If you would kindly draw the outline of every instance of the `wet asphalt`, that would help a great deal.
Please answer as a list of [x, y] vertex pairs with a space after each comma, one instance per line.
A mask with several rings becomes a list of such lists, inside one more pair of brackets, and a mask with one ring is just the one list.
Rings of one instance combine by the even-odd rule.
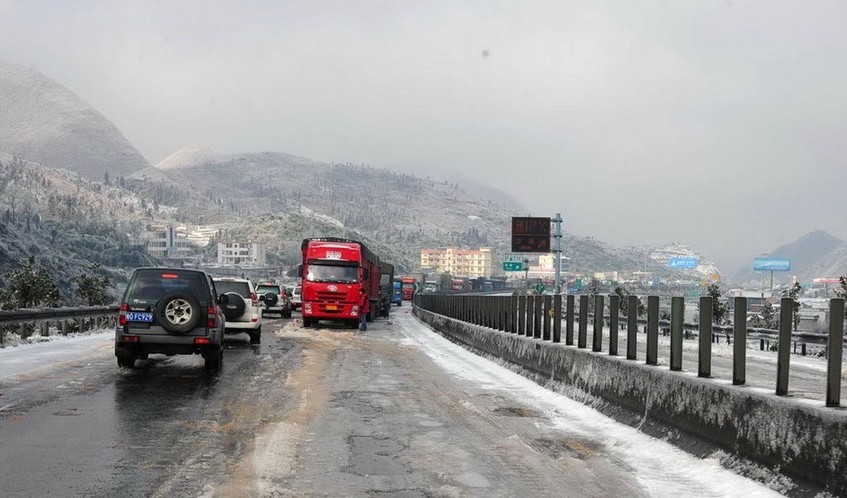
[[244, 444], [272, 412], [286, 409], [287, 392], [279, 379], [285, 379], [291, 369], [297, 368], [298, 347], [294, 341], [279, 338], [272, 332], [289, 320], [265, 318], [262, 345], [250, 346], [247, 334], [235, 334], [227, 338], [223, 368], [217, 373], [206, 373], [201, 356], [175, 356], [151, 355], [149, 360], [137, 361], [135, 370], [118, 369], [111, 348], [86, 361], [60, 365], [42, 374], [0, 383], [0, 403], [7, 408], [0, 417], [0, 496], [198, 496], [227, 480], [229, 470], [243, 456]]

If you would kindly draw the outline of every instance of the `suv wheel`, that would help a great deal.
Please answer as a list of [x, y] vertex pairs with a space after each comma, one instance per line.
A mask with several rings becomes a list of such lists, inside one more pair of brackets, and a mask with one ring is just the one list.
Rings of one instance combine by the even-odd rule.
[[194, 329], [200, 321], [201, 315], [199, 302], [194, 296], [188, 293], [180, 291], [175, 291], [166, 294], [160, 299], [154, 310], [154, 315], [159, 324], [166, 330], [175, 334], [184, 334]]
[[225, 294], [228, 298], [227, 304], [223, 306], [224, 317], [225, 316], [227, 320], [233, 320], [241, 316], [244, 312], [246, 308], [244, 299], [240, 294], [233, 292], [229, 292]]
[[206, 370], [211, 371], [216, 371], [220, 369], [222, 365], [223, 355], [223, 347], [220, 347], [219, 349], [211, 351], [207, 351], [203, 356], [205, 361], [205, 366]]
[[264, 294], [265, 300], [264, 299], [265, 304], [269, 307], [273, 307], [276, 306], [276, 305], [279, 300], [279, 296], [275, 293], [270, 291]]
[[123, 368], [127, 368], [129, 369], [134, 367], [135, 361], [135, 356], [126, 357], [118, 356], [117, 359], [117, 363], [118, 367]]
[[249, 333], [250, 340], [250, 344], [253, 345], [257, 345], [261, 343], [261, 329]]

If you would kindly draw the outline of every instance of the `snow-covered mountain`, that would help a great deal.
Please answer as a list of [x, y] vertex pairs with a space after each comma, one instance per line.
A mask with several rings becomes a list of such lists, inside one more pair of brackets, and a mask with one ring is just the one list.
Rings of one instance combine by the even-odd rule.
[[24, 66], [0, 61], [0, 153], [12, 154], [19, 158], [52, 167], [74, 171], [91, 180], [103, 180], [106, 174], [113, 178], [126, 175], [149, 166], [148, 162], [109, 120], [68, 89], [35, 70]]

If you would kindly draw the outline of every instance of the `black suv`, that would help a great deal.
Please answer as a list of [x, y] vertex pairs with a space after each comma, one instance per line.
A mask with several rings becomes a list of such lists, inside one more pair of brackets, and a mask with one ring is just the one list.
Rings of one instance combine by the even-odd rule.
[[119, 367], [132, 368], [136, 359], [145, 359], [151, 353], [160, 353], [168, 355], [185, 354], [202, 354], [207, 370], [218, 370], [221, 366], [223, 355], [223, 339], [225, 320], [221, 308], [228, 300], [228, 296], [218, 296], [212, 278], [203, 271], [183, 269], [159, 268], [139, 268], [134, 271], [121, 301], [115, 340], [115, 353]]

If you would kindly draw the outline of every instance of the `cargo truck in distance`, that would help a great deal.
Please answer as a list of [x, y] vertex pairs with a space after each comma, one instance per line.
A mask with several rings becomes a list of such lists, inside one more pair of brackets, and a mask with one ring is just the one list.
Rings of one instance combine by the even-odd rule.
[[402, 295], [402, 300], [406, 301], [410, 301], [413, 299], [415, 292], [415, 279], [412, 277], [401, 277]]
[[342, 322], [353, 328], [357, 328], [360, 317], [359, 300], [360, 290], [364, 289], [370, 302], [369, 321], [379, 312], [380, 282], [382, 266], [380, 259], [361, 242], [353, 240], [337, 238], [308, 238], [301, 243], [302, 263], [300, 270], [302, 281], [301, 313], [304, 327], [315, 326], [321, 320]]
[[422, 273], [410, 273], [402, 276], [401, 280], [402, 286], [402, 293], [403, 295], [402, 300], [411, 301], [416, 293], [423, 292], [425, 279], [425, 275]]

